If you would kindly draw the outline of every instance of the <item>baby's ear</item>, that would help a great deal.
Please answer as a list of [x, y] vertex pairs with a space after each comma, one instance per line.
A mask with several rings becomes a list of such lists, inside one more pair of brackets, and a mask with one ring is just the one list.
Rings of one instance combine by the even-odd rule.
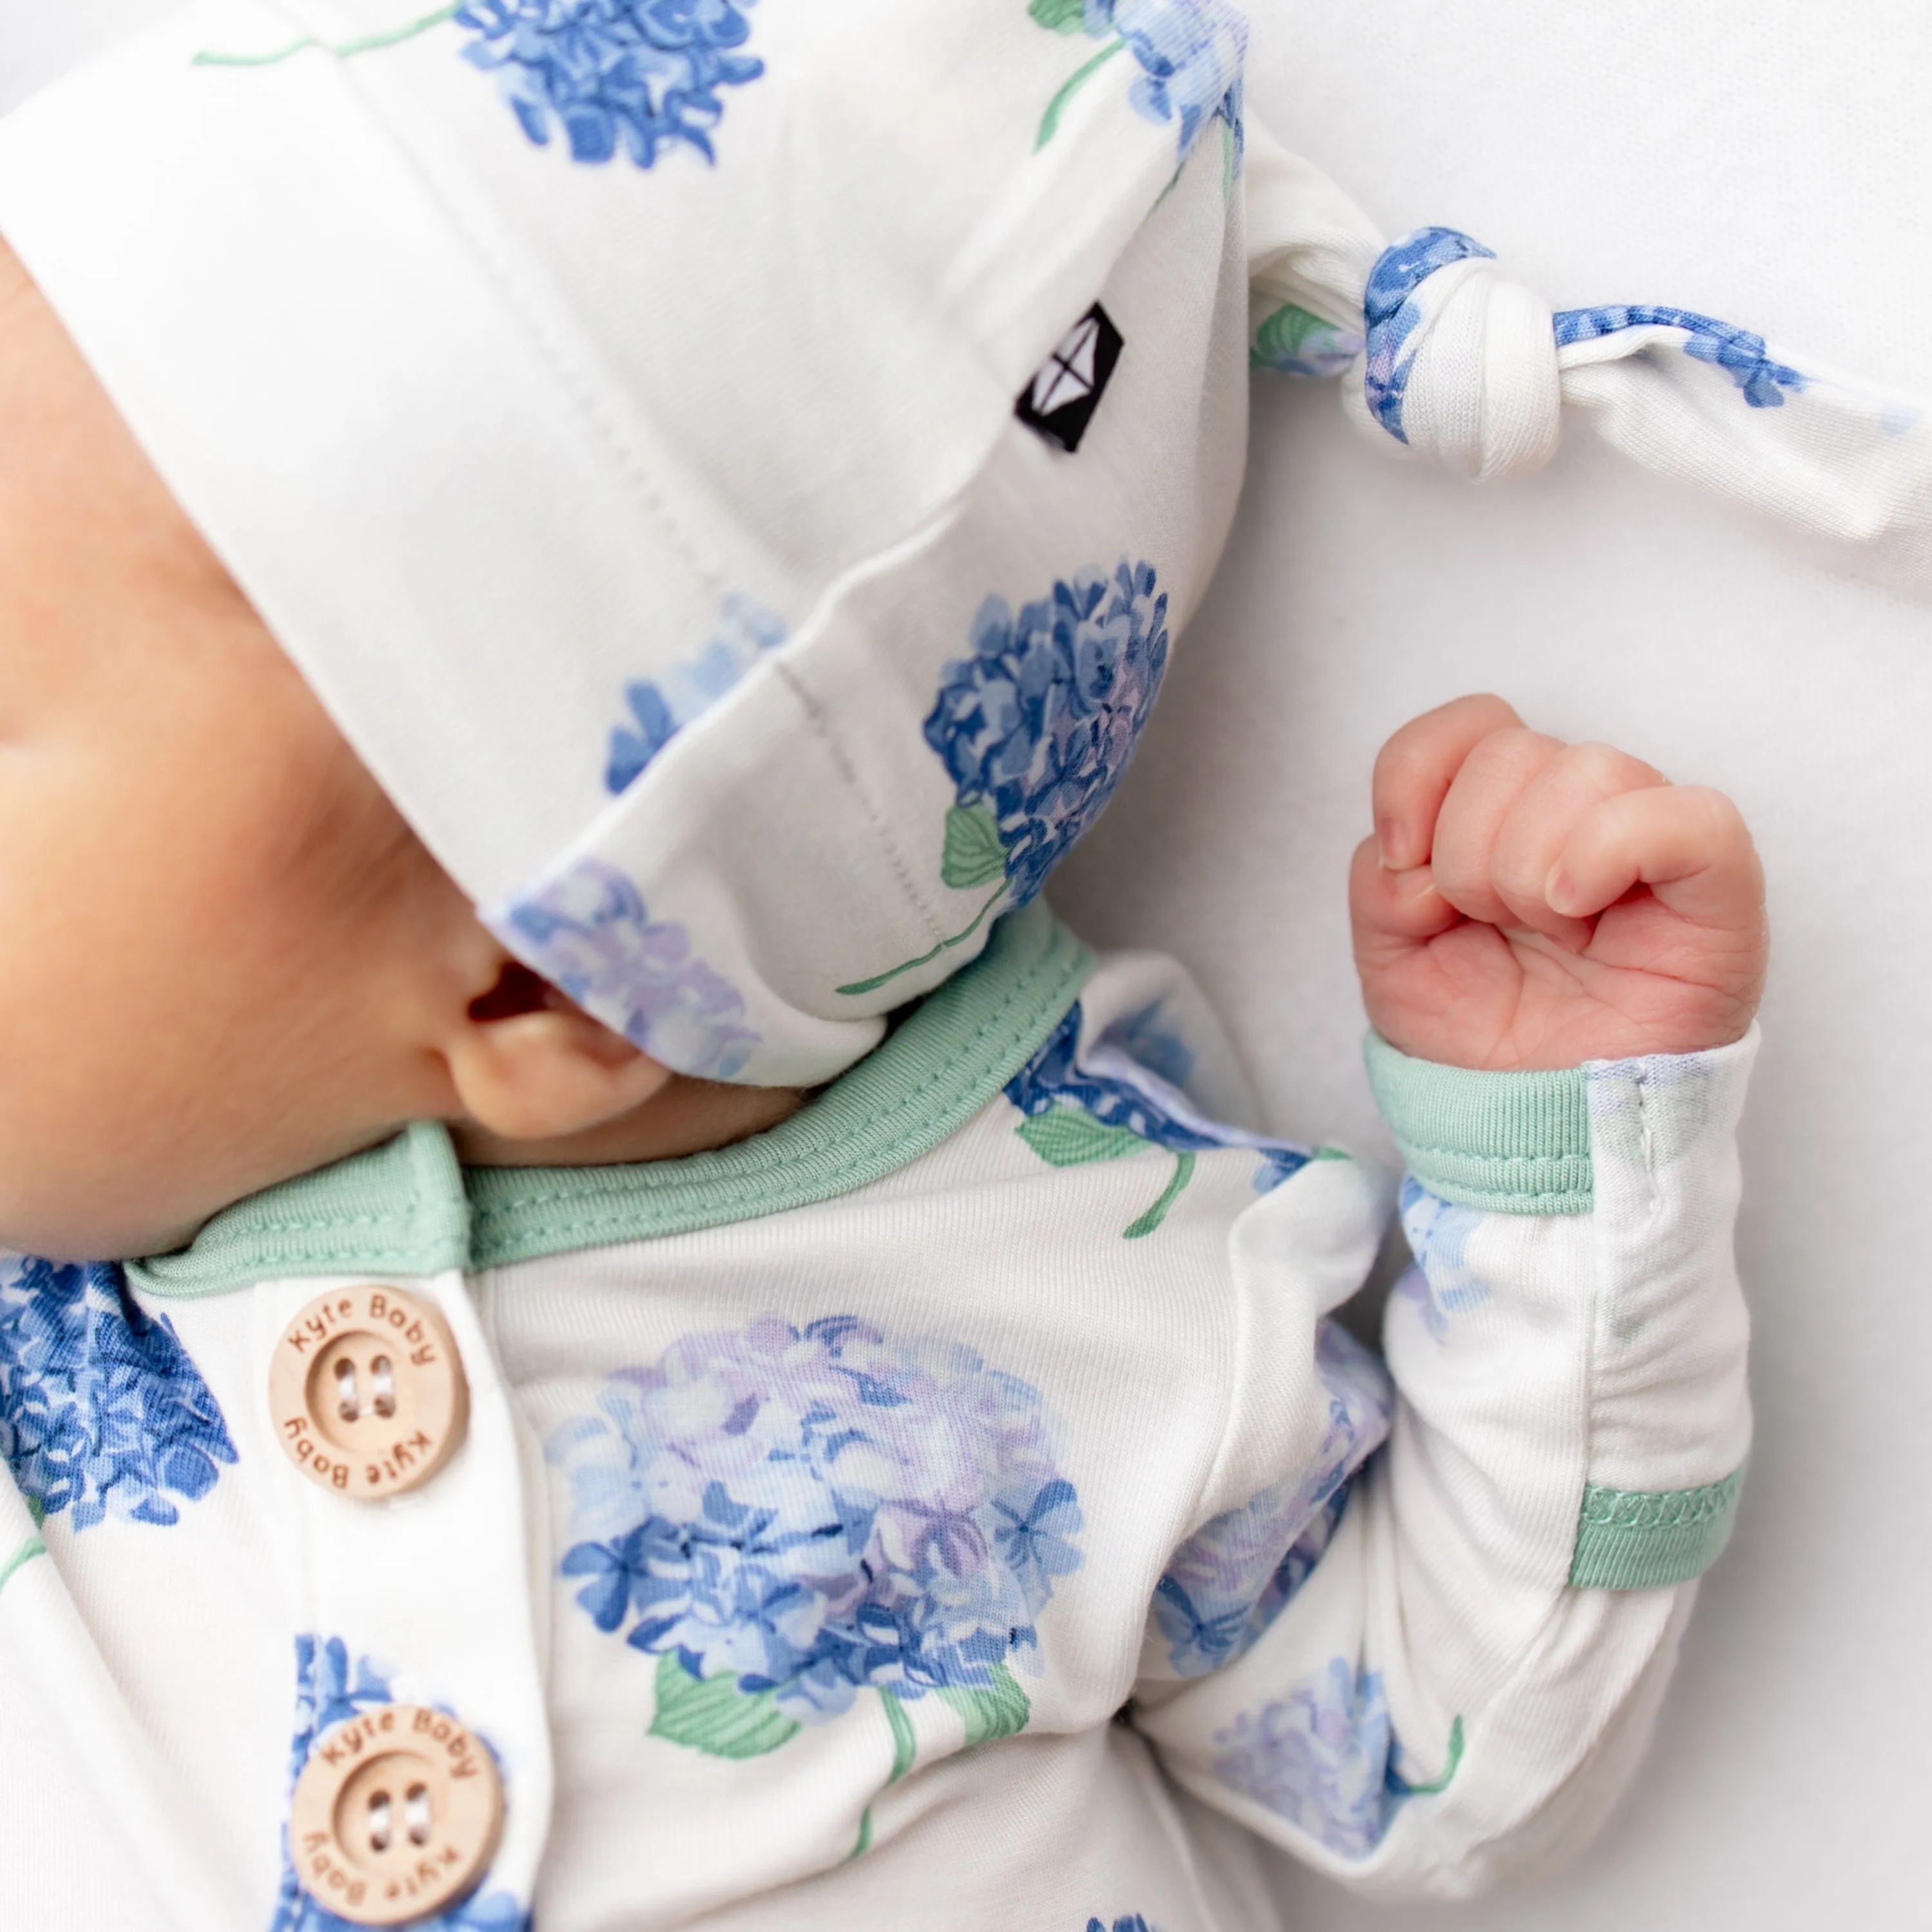
[[619, 1118], [652, 1098], [673, 1078], [671, 1072], [571, 1003], [563, 994], [521, 964], [504, 956], [493, 986], [472, 1000], [442, 1048], [464, 1114], [488, 1132], [511, 1140], [548, 1140], [575, 1134]]

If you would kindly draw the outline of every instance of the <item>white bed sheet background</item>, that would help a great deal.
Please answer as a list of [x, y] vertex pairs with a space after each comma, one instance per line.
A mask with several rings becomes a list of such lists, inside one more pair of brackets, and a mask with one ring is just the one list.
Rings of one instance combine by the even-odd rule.
[[[1166, 946], [1188, 961], [1221, 1004], [1280, 1130], [1388, 1151], [1362, 1080], [1342, 886], [1375, 746], [1408, 715], [1464, 690], [1495, 688], [1551, 731], [1613, 739], [1678, 776], [1727, 788], [1755, 826], [1771, 879], [1776, 953], [1748, 1142], [1743, 1256], [1755, 1311], [1758, 1446], [1736, 1540], [1709, 1581], [1649, 1766], [1598, 1846], [1568, 1870], [1475, 1906], [1371, 1906], [1296, 1869], [1282, 1875], [1298, 1931], [1610, 1932], [1910, 1928], [1932, 1923], [1923, 1812], [1932, 1716], [1932, 1547], [1922, 1532], [1932, 1456], [1932, 1299], [1924, 1278], [1932, 1066], [1931, 610], [1820, 567], [1788, 540], [1610, 457], [1581, 428], [1543, 476], [1486, 490], [1381, 458], [1342, 421], [1331, 388], [1258, 382], [1251, 476], [1238, 531], [1129, 783], [1054, 896], [1094, 939]], [[1256, 0], [1252, 100], [1280, 136], [1332, 171], [1390, 232], [1439, 222], [1476, 234], [1558, 305], [1646, 299], [1701, 309], [1931, 400], [1932, 14], [1919, 0], [1867, 0], [1829, 10], [1802, 0], [1622, 0], [1617, 8], [1552, 8], [1543, 0]], [[0, 1], [0, 108], [158, 0]]]

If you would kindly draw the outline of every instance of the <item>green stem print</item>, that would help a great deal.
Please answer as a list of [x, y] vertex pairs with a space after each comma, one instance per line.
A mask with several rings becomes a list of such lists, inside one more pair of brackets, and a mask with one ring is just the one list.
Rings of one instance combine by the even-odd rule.
[[[879, 1694], [893, 1738], [894, 1755], [883, 1790], [890, 1788], [910, 1771], [916, 1757], [917, 1744], [911, 1723], [900, 1700], [890, 1690], [881, 1688]], [[857, 1839], [848, 1861], [860, 1858], [870, 1849], [874, 1837], [873, 1808], [868, 1804], [862, 1816]]]
[[3, 1588], [15, 1574], [29, 1561], [46, 1553], [46, 1546], [40, 1536], [36, 1533], [29, 1536], [0, 1564], [0, 1588]]
[[1116, 38], [1082, 65], [1054, 94], [1044, 113], [1035, 142], [1036, 152], [1045, 147], [1054, 135], [1066, 106], [1099, 70], [1126, 47], [1125, 40]]
[[[1054, 1167], [1066, 1167], [1135, 1156], [1156, 1144], [1127, 1128], [1105, 1124], [1077, 1103], [1063, 1100], [1050, 1111], [1024, 1120], [1016, 1131], [1034, 1154]], [[1148, 1210], [1123, 1231], [1123, 1238], [1138, 1239], [1156, 1231], [1192, 1176], [1197, 1157], [1191, 1150], [1174, 1150], [1175, 1170], [1163, 1191]]]
[[995, 880], [999, 882], [967, 926], [922, 954], [872, 977], [837, 988], [841, 996], [868, 994], [902, 975], [923, 965], [971, 937], [1006, 890], [1006, 857], [995, 818], [983, 801], [971, 806], [954, 806], [947, 813], [941, 867], [942, 881], [953, 890], [970, 890]]
[[1464, 1754], [1465, 1742], [1463, 1720], [1460, 1714], [1453, 1719], [1444, 1769], [1437, 1778], [1426, 1784], [1412, 1784], [1391, 1768], [1387, 1776], [1390, 1790], [1402, 1796], [1424, 1796], [1438, 1795], [1447, 1790], [1456, 1773]]
[[304, 36], [275, 50], [259, 54], [240, 54], [206, 50], [196, 53], [191, 64], [197, 66], [248, 68], [276, 65], [305, 50], [316, 49], [342, 58], [400, 44], [454, 18], [460, 10], [461, 0], [457, 1], [397, 27], [334, 44], [322, 42], [310, 36]]
[[1124, 1230], [1124, 1238], [1135, 1239], [1154, 1233], [1162, 1224], [1168, 1210], [1192, 1178], [1197, 1156], [1192, 1150], [1177, 1150], [1175, 1171], [1163, 1192], [1142, 1215]]
[[[969, 1749], [1020, 1732], [1030, 1718], [1030, 1701], [1004, 1664], [995, 1664], [990, 1670], [991, 1687], [983, 1690], [942, 1688], [933, 1694], [958, 1713], [964, 1725], [964, 1748]], [[916, 1759], [917, 1744], [911, 1723], [901, 1700], [890, 1690], [881, 1688], [880, 1694], [892, 1735], [895, 1755], [881, 1794], [908, 1774]], [[862, 1856], [871, 1848], [874, 1831], [872, 1808], [868, 1805], [862, 1817], [858, 1838], [848, 1861]]]

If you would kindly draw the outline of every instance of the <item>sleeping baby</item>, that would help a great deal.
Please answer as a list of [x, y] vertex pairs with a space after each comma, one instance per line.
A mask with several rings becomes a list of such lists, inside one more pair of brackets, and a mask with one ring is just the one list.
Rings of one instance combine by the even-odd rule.
[[[339, 1932], [340, 1928], [1238, 1932], [1274, 1925], [1265, 1845], [1371, 1892], [1463, 1894], [1584, 1839], [1634, 1774], [1702, 1573], [1729, 1535], [1748, 1442], [1735, 1144], [1766, 955], [1760, 868], [1735, 808], [1604, 745], [1560, 743], [1483, 696], [1417, 717], [1382, 748], [1349, 887], [1372, 1086], [1406, 1177], [1260, 1132], [1231, 1050], [1184, 974], [1151, 954], [1094, 956], [1040, 891], [1116, 788], [1226, 536], [1242, 478], [1249, 367], [1352, 372], [1357, 404], [1400, 441], [1447, 439], [1402, 304], [1486, 257], [1439, 230], [1377, 257], [1337, 195], [1244, 113], [1240, 16], [1221, 0], [196, 0], [1, 123], [0, 455], [0, 1859], [13, 1918], [46, 1932]], [[1728, 404], [1791, 392], [1758, 352], [1639, 317]], [[1378, 1354], [1339, 1322], [1397, 1209], [1415, 1262], [1390, 1295]]]

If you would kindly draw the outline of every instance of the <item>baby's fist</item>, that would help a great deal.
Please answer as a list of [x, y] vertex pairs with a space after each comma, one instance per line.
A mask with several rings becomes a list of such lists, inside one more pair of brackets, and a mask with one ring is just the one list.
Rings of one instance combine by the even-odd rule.
[[1402, 727], [1378, 755], [1372, 786], [1376, 834], [1356, 850], [1350, 886], [1355, 957], [1370, 1022], [1398, 1049], [1442, 1063], [1486, 1070], [1566, 1068], [1587, 1060], [1693, 1051], [1733, 1042], [1748, 1030], [1761, 994], [1767, 955], [1762, 873], [1748, 831], [1730, 800], [1708, 788], [1672, 786], [1642, 762], [1601, 744], [1568, 745], [1530, 730], [1500, 698], [1477, 695], [1455, 700]]

